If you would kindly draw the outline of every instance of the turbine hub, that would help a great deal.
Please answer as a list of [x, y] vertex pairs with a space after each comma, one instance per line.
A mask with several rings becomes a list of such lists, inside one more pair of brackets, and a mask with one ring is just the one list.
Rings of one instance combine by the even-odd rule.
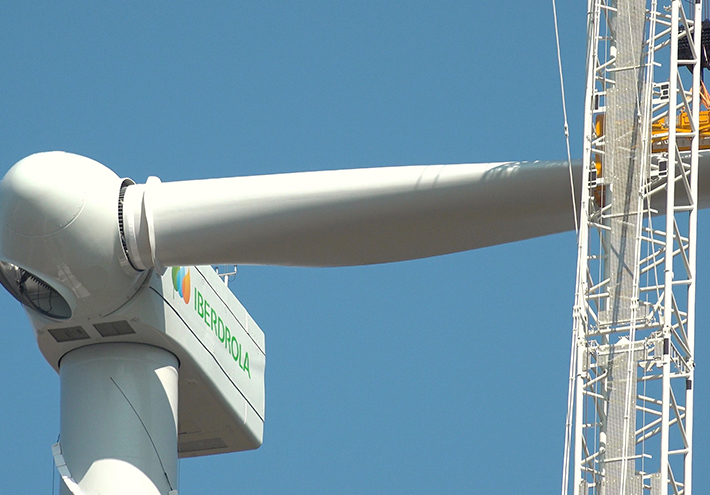
[[0, 182], [0, 276], [3, 285], [27, 307], [47, 317], [58, 319], [99, 317], [117, 309], [134, 294], [139, 285], [141, 273], [131, 268], [126, 259], [121, 245], [118, 222], [118, 203], [121, 186], [133, 181], [121, 179], [108, 168], [89, 158], [62, 152], [46, 152], [29, 156], [12, 167]]

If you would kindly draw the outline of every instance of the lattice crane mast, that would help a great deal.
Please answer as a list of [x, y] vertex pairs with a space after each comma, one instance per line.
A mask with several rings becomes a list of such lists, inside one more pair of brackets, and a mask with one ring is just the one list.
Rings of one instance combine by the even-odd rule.
[[587, 84], [585, 102], [583, 173], [568, 411], [563, 494], [571, 487], [574, 495], [636, 494], [641, 495], [692, 494], [692, 457], [697, 191], [698, 156], [701, 142], [707, 140], [708, 112], [701, 111], [701, 3], [676, 0], [590, 0], [588, 12]]

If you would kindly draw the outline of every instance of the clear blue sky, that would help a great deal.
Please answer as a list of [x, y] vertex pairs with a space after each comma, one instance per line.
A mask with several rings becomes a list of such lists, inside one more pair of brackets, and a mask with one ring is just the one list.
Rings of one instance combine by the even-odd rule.
[[[157, 174], [163, 181], [336, 168], [565, 158], [551, 2], [406, 1], [378, 2], [153, 2], [124, 2], [110, 7], [89, 2], [2, 2], [0, 12], [0, 174], [29, 153], [58, 149], [84, 154], [137, 181]], [[348, 269], [302, 269], [242, 267], [231, 287], [267, 335], [265, 444], [256, 451], [180, 461], [181, 495], [217, 493], [504, 493], [557, 493], [560, 484], [575, 262], [575, 238], [571, 233], [421, 261]], [[0, 476], [3, 493], [51, 494], [53, 470], [50, 447], [58, 435], [58, 378], [40, 355], [21, 306], [7, 295], [1, 295], [0, 368]], [[701, 474], [710, 470], [709, 253], [708, 214], [701, 215], [695, 471]], [[580, 157], [586, 2], [559, 2], [573, 154]]]

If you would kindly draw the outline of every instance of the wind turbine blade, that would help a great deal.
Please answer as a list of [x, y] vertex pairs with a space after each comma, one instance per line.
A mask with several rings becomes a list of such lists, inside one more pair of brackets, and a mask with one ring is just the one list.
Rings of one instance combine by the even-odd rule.
[[[397, 167], [327, 171], [161, 183], [154, 178], [145, 185], [129, 186], [125, 195], [125, 218], [130, 259], [140, 268], [202, 264], [237, 264], [303, 266], [342, 266], [372, 264], [427, 257], [499, 244], [570, 230], [574, 225], [567, 162], [537, 162], [478, 164]], [[581, 163], [575, 163], [576, 176], [580, 173]]]
[[[571, 230], [574, 225], [568, 166], [564, 160], [475, 164], [415, 166], [325, 171], [163, 183], [152, 177], [146, 185], [130, 185], [125, 194], [126, 243], [129, 257], [137, 268], [203, 264], [233, 264], [300, 266], [346, 266], [371, 264], [422, 258], [511, 242]], [[701, 207], [710, 205], [710, 154], [701, 155], [699, 183]], [[578, 202], [582, 162], [576, 161], [573, 166]], [[661, 199], [652, 206], [660, 207]]]

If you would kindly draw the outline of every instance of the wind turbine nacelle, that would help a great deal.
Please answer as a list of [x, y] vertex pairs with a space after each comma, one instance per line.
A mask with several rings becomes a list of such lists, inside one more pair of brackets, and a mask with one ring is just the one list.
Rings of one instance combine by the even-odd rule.
[[175, 267], [164, 270], [138, 270], [129, 261], [122, 232], [123, 194], [133, 181], [121, 178], [104, 166], [90, 159], [68, 153], [53, 152], [32, 155], [13, 166], [0, 183], [0, 283], [23, 304], [34, 328], [40, 351], [58, 373], [63, 355], [82, 346], [120, 342], [130, 342], [152, 345], [172, 352], [179, 360], [178, 450], [181, 458], [259, 448], [263, 437], [265, 346], [263, 332], [210, 266]]
[[60, 323], [26, 307], [35, 331], [40, 349], [49, 363], [58, 371], [62, 356], [74, 349], [87, 345], [117, 342], [131, 342], [152, 345], [172, 352], [179, 359], [178, 408], [178, 453], [181, 458], [254, 449], [261, 445], [263, 439], [264, 405], [265, 338], [262, 331], [233, 294], [210, 266], [169, 268], [162, 276], [153, 270], [134, 297], [120, 308], [107, 316], [86, 321], [67, 320]]

